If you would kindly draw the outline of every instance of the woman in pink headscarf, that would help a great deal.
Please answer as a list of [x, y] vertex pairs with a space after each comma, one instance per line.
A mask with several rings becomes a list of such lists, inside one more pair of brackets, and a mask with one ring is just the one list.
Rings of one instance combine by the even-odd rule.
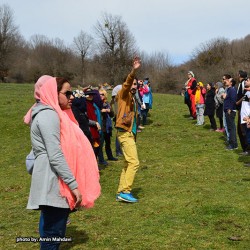
[[[35, 157], [35, 161], [32, 176], [30, 192], [27, 209], [41, 210], [39, 228], [40, 236], [49, 238], [56, 237], [65, 237], [66, 224], [69, 213], [79, 207], [84, 207], [88, 208], [93, 206], [100, 193], [99, 174], [97, 162], [91, 145], [86, 137], [79, 127], [71, 110], [73, 97], [70, 84], [66, 79], [47, 76], [40, 77], [35, 85], [35, 94], [36, 104], [29, 110], [24, 119], [25, 123], [30, 124], [31, 130], [31, 141]], [[40, 241], [41, 249], [58, 249], [61, 241], [52, 241], [44, 242]]]

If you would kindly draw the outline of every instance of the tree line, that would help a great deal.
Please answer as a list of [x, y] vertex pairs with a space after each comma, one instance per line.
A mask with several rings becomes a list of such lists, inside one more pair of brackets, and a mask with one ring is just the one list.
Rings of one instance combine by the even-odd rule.
[[96, 86], [106, 82], [113, 86], [122, 83], [126, 75], [130, 68], [132, 59], [135, 55], [139, 55], [143, 62], [140, 77], [149, 77], [153, 85], [154, 92], [171, 93], [179, 93], [182, 86], [186, 79], [187, 70], [191, 70], [196, 74], [197, 80], [205, 82], [213, 82], [218, 81], [225, 72], [235, 76], [239, 69], [248, 71], [250, 64], [250, 34], [243, 39], [230, 41], [224, 38], [219, 38], [213, 39], [203, 44], [196, 48], [191, 56], [191, 59], [181, 65], [175, 65], [171, 62], [171, 58], [167, 52], [157, 51], [150, 54], [140, 50], [136, 43], [135, 39], [122, 17], [105, 13], [97, 21], [93, 28], [93, 34], [89, 34], [82, 30], [73, 38], [71, 45], [65, 45], [64, 41], [58, 38], [50, 39], [44, 35], [38, 34], [34, 34], [27, 42], [21, 34], [18, 27], [15, 23], [13, 12], [9, 5], [0, 5], [0, 82], [33, 83], [43, 74], [67, 77], [73, 84], [85, 86], [91, 84]]

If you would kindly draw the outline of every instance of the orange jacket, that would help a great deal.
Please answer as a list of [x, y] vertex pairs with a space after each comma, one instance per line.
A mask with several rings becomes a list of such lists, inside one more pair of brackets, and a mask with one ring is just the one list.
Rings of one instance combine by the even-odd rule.
[[[130, 91], [132, 85], [135, 77], [135, 72], [133, 69], [130, 74], [127, 77], [126, 81], [122, 84], [122, 88], [118, 93], [116, 97], [116, 100], [118, 105], [118, 109], [116, 121], [116, 128], [121, 128], [129, 132], [133, 131], [132, 130], [133, 122], [135, 116], [137, 116], [137, 105], [136, 108], [136, 113], [134, 110], [135, 100], [133, 96]], [[124, 118], [128, 117], [126, 118], [131, 117], [131, 121], [130, 123], [124, 122]]]

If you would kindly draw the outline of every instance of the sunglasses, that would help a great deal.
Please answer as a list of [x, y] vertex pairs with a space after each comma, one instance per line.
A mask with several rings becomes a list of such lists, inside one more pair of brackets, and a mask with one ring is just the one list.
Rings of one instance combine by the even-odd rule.
[[104, 94], [102, 93], [99, 95], [104, 96]]
[[68, 99], [72, 98], [70, 97], [73, 96], [73, 92], [71, 91], [66, 91], [65, 93], [61, 92], [60, 93], [66, 96], [67, 100]]

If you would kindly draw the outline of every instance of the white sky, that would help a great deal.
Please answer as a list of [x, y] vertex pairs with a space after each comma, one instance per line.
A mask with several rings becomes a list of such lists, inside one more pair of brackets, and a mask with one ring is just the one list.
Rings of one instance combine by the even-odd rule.
[[35, 34], [45, 35], [49, 38], [59, 38], [65, 41], [65, 45], [69, 45], [73, 42], [73, 37], [77, 36], [82, 30], [90, 34], [94, 35], [93, 27], [101, 17], [102, 13], [106, 12], [113, 15], [120, 15], [127, 25], [129, 29], [136, 39], [137, 45], [140, 49], [148, 53], [159, 51], [168, 52], [171, 58], [173, 63], [181, 63], [189, 58], [196, 47], [214, 38], [224, 37], [230, 40], [243, 38], [250, 33], [250, 0], [144, 0], [55, 0], [0, 0], [0, 5], [4, 4], [8, 4], [14, 13], [15, 23], [19, 28], [22, 35], [28, 40]]

